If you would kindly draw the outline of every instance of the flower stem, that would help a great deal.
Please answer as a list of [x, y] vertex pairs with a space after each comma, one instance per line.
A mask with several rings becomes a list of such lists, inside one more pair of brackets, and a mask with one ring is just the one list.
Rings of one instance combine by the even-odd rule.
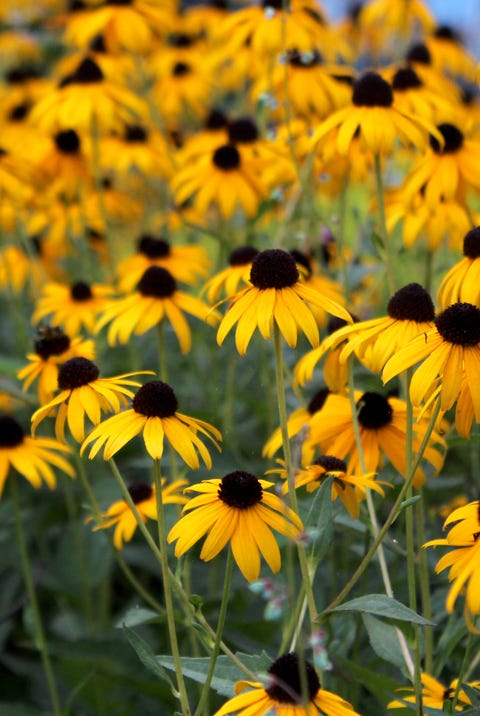
[[341, 603], [350, 592], [364, 572], [366, 568], [372, 559], [389, 529], [397, 517], [402, 508], [402, 504], [405, 499], [408, 488], [421, 461], [440, 411], [440, 402], [437, 398], [430, 420], [429, 424], [423, 438], [422, 443], [413, 463], [412, 467], [384, 523], [380, 529], [372, 544], [352, 576], [345, 586], [328, 606], [322, 611], [322, 615], [328, 612]]
[[[288, 494], [291, 508], [298, 514], [298, 503], [295, 490], [294, 479], [294, 475], [290, 442], [288, 434], [286, 401], [285, 396], [284, 368], [281, 336], [280, 331], [276, 323], [274, 325], [274, 346], [276, 381], [277, 401], [284, 456], [288, 487]], [[297, 543], [300, 566], [302, 574], [304, 587], [309, 609], [310, 620], [313, 625], [318, 613], [316, 607], [312, 585], [312, 576], [309, 567], [305, 551], [302, 545]]]
[[168, 552], [164, 508], [162, 496], [162, 486], [160, 472], [160, 464], [159, 460], [154, 460], [154, 479], [156, 498], [160, 564], [162, 572], [166, 613], [170, 644], [177, 680], [178, 694], [184, 716], [190, 716], [191, 713], [184, 678], [177, 638], [176, 630], [175, 617], [170, 579], [170, 572], [168, 562]]
[[19, 550], [22, 570], [30, 606], [32, 610], [35, 643], [40, 653], [54, 716], [61, 716], [62, 712], [61, 708], [52, 666], [49, 654], [33, 579], [31, 564], [29, 559], [25, 535], [23, 528], [20, 510], [20, 504], [15, 475], [10, 480], [12, 498], [14, 507], [14, 515], [16, 534]]
[[[358, 410], [355, 400], [354, 389], [355, 391], [353, 372], [353, 355], [351, 355], [348, 362], [348, 374], [349, 396], [352, 414], [352, 420], [358, 454], [361, 467], [363, 473], [367, 472], [358, 418]], [[380, 541], [377, 546], [378, 556], [385, 592], [392, 599], [394, 595], [382, 542]], [[380, 530], [370, 489], [366, 489], [366, 499], [374, 542], [380, 533]], [[414, 674], [414, 668], [410, 653], [403, 633], [397, 627], [396, 630], [398, 638], [405, 663], [411, 676]]]
[[233, 563], [232, 552], [229, 548], [227, 555], [227, 561], [225, 569], [224, 581], [224, 585], [217, 626], [215, 638], [208, 672], [205, 679], [201, 694], [194, 716], [200, 716], [206, 705], [210, 687], [213, 677], [217, 660], [220, 650], [222, 638], [226, 618], [230, 589]]
[[386, 222], [384, 194], [384, 189], [380, 154], [376, 153], [374, 158], [375, 172], [375, 179], [377, 192], [379, 227], [380, 234], [385, 254], [385, 265], [388, 288], [390, 294], [393, 295], [395, 292], [395, 283], [394, 264], [395, 258], [391, 238], [388, 234]]

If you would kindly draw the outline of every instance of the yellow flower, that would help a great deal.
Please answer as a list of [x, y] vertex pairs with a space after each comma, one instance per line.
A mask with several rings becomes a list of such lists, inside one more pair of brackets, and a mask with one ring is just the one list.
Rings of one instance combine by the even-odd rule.
[[207, 277], [210, 264], [210, 260], [204, 246], [192, 244], [175, 245], [163, 238], [158, 238], [149, 234], [144, 234], [138, 239], [136, 252], [119, 263], [117, 270], [119, 278], [119, 289], [123, 292], [128, 292], [134, 288], [146, 270], [151, 266], [159, 266], [168, 270], [175, 280], [189, 284], [197, 284], [199, 277]]
[[65, 443], [65, 422], [68, 421], [68, 426], [75, 440], [80, 443], [85, 439], [85, 416], [94, 426], [100, 422], [102, 412], [118, 412], [126, 402], [126, 396], [131, 397], [134, 393], [126, 386], [139, 386], [139, 382], [128, 380], [129, 376], [143, 374], [139, 371], [108, 378], [99, 378], [99, 369], [93, 362], [83, 357], [73, 357], [61, 365], [58, 374], [58, 388], [61, 392], [45, 405], [38, 409], [32, 416], [32, 432], [34, 433], [39, 424], [49, 415], [56, 412], [55, 431], [58, 440]]
[[[226, 716], [233, 713], [239, 716], [266, 716], [271, 713], [277, 716], [359, 716], [348, 702], [335, 694], [321, 688], [321, 683], [313, 666], [307, 661], [302, 662], [294, 651], [281, 656], [269, 667], [267, 683], [244, 681], [235, 683], [235, 696], [227, 701], [213, 716]], [[309, 703], [304, 703], [302, 695], [304, 679], [301, 669], [304, 672]]]
[[114, 288], [101, 284], [89, 284], [83, 281], [78, 281], [69, 285], [53, 282], [46, 284], [43, 289], [43, 294], [38, 298], [32, 318], [32, 323], [37, 323], [49, 315], [52, 324], [65, 329], [66, 335], [75, 335], [84, 327], [88, 332], [93, 332], [97, 315], [107, 302], [107, 298], [114, 293]]
[[230, 542], [233, 556], [243, 575], [250, 583], [258, 578], [260, 571], [260, 554], [264, 557], [272, 572], [277, 573], [281, 566], [281, 557], [278, 545], [272, 533], [271, 528], [292, 539], [298, 536], [303, 528], [300, 518], [276, 495], [267, 491], [274, 483], [258, 479], [248, 472], [234, 471], [219, 479], [205, 480], [186, 489], [201, 494], [192, 498], [183, 509], [184, 516], [173, 526], [168, 536], [168, 543], [175, 541], [175, 557], [182, 557], [203, 535], [207, 535], [200, 554], [201, 560], [210, 561]]
[[206, 465], [210, 470], [212, 464], [209, 452], [199, 437], [198, 433], [206, 437], [220, 450], [218, 443], [221, 439], [221, 433], [207, 422], [177, 412], [178, 402], [172, 387], [161, 381], [149, 381], [138, 390], [132, 401], [132, 408], [112, 417], [99, 425], [90, 433], [81, 448], [81, 455], [90, 443], [94, 443], [90, 450], [89, 458], [93, 459], [104, 446], [104, 460], [110, 460], [124, 445], [142, 432], [146, 450], [152, 458], [160, 460], [163, 454], [165, 437], [191, 469], [199, 468], [200, 464], [197, 451]]
[[[422, 702], [425, 707], [441, 710], [443, 711], [445, 706], [453, 697], [457, 690], [458, 679], [454, 679], [447, 687], [439, 681], [428, 674], [422, 672], [421, 676], [422, 690]], [[454, 710], [459, 711], [463, 711], [465, 706], [471, 705], [471, 701], [463, 689], [460, 689], [458, 693], [458, 700]], [[402, 700], [411, 703], [416, 703], [415, 695], [412, 694], [413, 688], [406, 687], [398, 690], [406, 693], [401, 695]], [[405, 708], [406, 704], [401, 701], [391, 701], [386, 708]], [[468, 682], [469, 687], [478, 688], [480, 685], [480, 681]]]
[[243, 287], [249, 284], [250, 274], [253, 258], [260, 252], [254, 246], [242, 246], [235, 249], [230, 253], [228, 266], [208, 280], [202, 290], [206, 295], [209, 302], [213, 303], [218, 300], [220, 294], [223, 289], [227, 298], [232, 296], [239, 291], [239, 286]]
[[443, 278], [438, 291], [438, 299], [440, 306], [444, 309], [453, 304], [459, 302], [470, 303], [480, 308], [480, 227], [475, 227], [466, 234], [463, 241], [463, 250], [464, 258], [450, 269]]
[[422, 118], [403, 112], [396, 108], [391, 85], [375, 72], [366, 72], [353, 82], [352, 104], [338, 110], [328, 117], [313, 133], [311, 141], [314, 148], [319, 142], [328, 140], [332, 129], [339, 128], [335, 141], [337, 150], [340, 155], [346, 155], [357, 132], [362, 147], [374, 154], [391, 154], [394, 144], [397, 139], [404, 145], [413, 145], [421, 149], [426, 147], [430, 133], [442, 140], [434, 126]]
[[446, 546], [455, 548], [442, 557], [438, 562], [435, 568], [437, 574], [449, 568], [449, 580], [452, 584], [446, 599], [446, 610], [452, 614], [457, 598], [465, 587], [465, 599], [464, 614], [468, 628], [476, 633], [480, 633], [473, 623], [473, 618], [480, 613], [480, 501], [477, 500], [454, 510], [447, 518], [444, 523], [444, 529], [450, 528], [446, 538], [433, 540], [426, 543], [423, 547], [436, 546]]
[[95, 354], [95, 347], [92, 340], [85, 340], [80, 337], [70, 338], [59, 326], [38, 326], [37, 335], [34, 343], [35, 353], [26, 354], [30, 362], [16, 373], [19, 380], [24, 380], [23, 388], [26, 392], [33, 382], [38, 379], [38, 393], [40, 404], [43, 405], [51, 400], [58, 386], [58, 374], [60, 366], [71, 358], [80, 356], [93, 361]]
[[71, 477], [76, 476], [73, 468], [61, 453], [67, 454], [71, 451], [69, 447], [49, 438], [38, 438], [27, 436], [20, 425], [13, 417], [3, 414], [0, 418], [0, 498], [11, 467], [28, 480], [35, 489], [39, 489], [44, 481], [50, 489], [56, 488], [56, 479], [51, 466], [57, 467]]
[[480, 422], [480, 395], [476, 389], [480, 379], [480, 309], [470, 303], [454, 303], [437, 316], [433, 327], [414, 338], [387, 361], [381, 378], [385, 383], [398, 374], [422, 361], [421, 365], [416, 368], [410, 384], [410, 395], [414, 405], [419, 406], [425, 399], [429, 404], [439, 395], [441, 411], [448, 411], [457, 401], [456, 418], [456, 426], [462, 436], [468, 437], [473, 419], [473, 412], [469, 422], [460, 417], [464, 412], [470, 415], [472, 405], [476, 422]]
[[182, 353], [187, 353], [191, 346], [191, 333], [183, 311], [202, 320], [216, 322], [218, 314], [210, 312], [210, 307], [199, 299], [179, 290], [176, 281], [167, 269], [154, 265], [146, 269], [138, 283], [136, 291], [126, 297], [112, 300], [102, 310], [96, 328], [97, 332], [110, 322], [107, 336], [109, 345], [128, 343], [132, 335], [141, 335], [166, 318], [176, 333]]
[[261, 252], [254, 257], [250, 274], [251, 285], [240, 291], [235, 297], [220, 324], [217, 335], [217, 341], [220, 346], [236, 322], [236, 347], [241, 356], [245, 354], [256, 327], [267, 341], [270, 337], [275, 323], [290, 347], [296, 346], [299, 329], [304, 333], [313, 346], [318, 345], [319, 335], [317, 323], [311, 307], [322, 309], [350, 322], [351, 318], [347, 311], [336, 302], [307, 286], [302, 282], [294, 257], [287, 252], [279, 249], [270, 249]]
[[[391, 396], [385, 397], [379, 393], [371, 391], [363, 392], [355, 391], [355, 401], [366, 468], [367, 472], [376, 472], [386, 456], [401, 476], [405, 478], [406, 464], [405, 450], [406, 438], [406, 405], [404, 401]], [[320, 450], [322, 454], [331, 454], [341, 459], [348, 459], [347, 474], [352, 475], [362, 472], [353, 425], [350, 399], [343, 395], [331, 395], [324, 408], [316, 413], [310, 421], [310, 430], [302, 450], [304, 464], [309, 464], [316, 450]], [[442, 467], [446, 448], [445, 440], [434, 430], [424, 454], [424, 459], [431, 464], [437, 473]], [[428, 426], [428, 421], [424, 416], [413, 424], [413, 451], [418, 452]], [[420, 487], [426, 479], [422, 468], [418, 468], [413, 481], [414, 487]], [[418, 418], [418, 408], [414, 413], [414, 417]]]
[[106, 132], [114, 130], [120, 130], [123, 126], [147, 115], [146, 105], [142, 99], [121, 85], [106, 79], [98, 64], [91, 58], [86, 56], [72, 73], [62, 79], [56, 89], [49, 92], [33, 106], [30, 117], [31, 121], [43, 130], [56, 132], [65, 129], [83, 130], [91, 133], [94, 124], [101, 131]]
[[[122, 499], [113, 503], [101, 517], [101, 521], [93, 530], [106, 529], [115, 525], [113, 542], [116, 549], [121, 550], [125, 542], [130, 541], [138, 525], [136, 518], [126, 501]], [[157, 520], [157, 508], [155, 486], [145, 483], [137, 483], [128, 487], [128, 491], [137, 510], [145, 523], [147, 519]], [[185, 480], [179, 479], [164, 487], [166, 479], [162, 477], [162, 504], [184, 504], [189, 500], [178, 492], [189, 483]]]

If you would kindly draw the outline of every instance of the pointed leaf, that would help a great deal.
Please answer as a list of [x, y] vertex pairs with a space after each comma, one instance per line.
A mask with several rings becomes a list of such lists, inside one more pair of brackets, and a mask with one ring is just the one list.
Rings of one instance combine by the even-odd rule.
[[424, 626], [435, 626], [435, 623], [427, 620], [412, 610], [396, 600], [383, 594], [371, 594], [351, 600], [332, 609], [331, 612], [346, 611], [358, 611], [364, 613], [372, 614], [389, 619], [394, 619]]
[[170, 678], [158, 659], [154, 654], [149, 644], [131, 629], [124, 625], [125, 634], [140, 660], [149, 671], [159, 678], [168, 683], [172, 690], [172, 691], [176, 690]]

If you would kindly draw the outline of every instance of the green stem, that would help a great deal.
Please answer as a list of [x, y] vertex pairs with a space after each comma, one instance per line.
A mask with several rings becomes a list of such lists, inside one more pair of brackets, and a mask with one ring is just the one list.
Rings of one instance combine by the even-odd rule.
[[[457, 704], [461, 688], [462, 688], [462, 683], [468, 679], [468, 676], [471, 672], [471, 664], [469, 665], [473, 643], [475, 638], [471, 631], [468, 636], [467, 643], [464, 654], [464, 657], [458, 675], [458, 682], [452, 700], [453, 713]], [[477, 664], [480, 659], [480, 652], [478, 652], [476, 657], [474, 660]], [[470, 668], [466, 668], [468, 664]]]
[[222, 636], [226, 619], [230, 589], [233, 564], [232, 552], [230, 547], [227, 554], [227, 561], [225, 569], [223, 593], [220, 608], [215, 638], [209, 668], [202, 690], [198, 705], [193, 716], [200, 716], [206, 706], [209, 692], [221, 646]]
[[[353, 361], [355, 356], [351, 355], [348, 362], [348, 378], [349, 394], [352, 416], [352, 420], [361, 469], [364, 474], [367, 471], [358, 417], [358, 409], [355, 400], [354, 390]], [[379, 542], [377, 548], [379, 563], [385, 590], [387, 596], [393, 598], [394, 595], [382, 542]], [[374, 539], [377, 537], [380, 531], [371, 492], [368, 488], [366, 494], [367, 509], [368, 509], [372, 532]], [[414, 675], [414, 668], [409, 650], [403, 633], [396, 627], [396, 631], [401, 649], [405, 662], [410, 674]]]
[[364, 572], [366, 568], [371, 561], [389, 529], [396, 519], [402, 508], [402, 504], [406, 497], [407, 491], [413, 480], [415, 473], [419, 466], [431, 435], [435, 426], [440, 410], [440, 402], [437, 400], [431, 416], [430, 421], [418, 453], [415, 458], [412, 468], [399, 492], [397, 497], [383, 525], [379, 530], [372, 544], [352, 576], [345, 586], [328, 606], [322, 611], [322, 615], [327, 613], [343, 601], [350, 592]]
[[[417, 609], [416, 584], [416, 561], [414, 531], [413, 506], [409, 504], [405, 509], [405, 521], [407, 556], [407, 577], [409, 600], [409, 606], [415, 613]], [[408, 368], [405, 373], [406, 429], [406, 473], [410, 471], [413, 460], [413, 406], [410, 396], [410, 384], [413, 371], [412, 368]], [[423, 716], [423, 699], [421, 677], [420, 625], [414, 625], [415, 642], [414, 651], [414, 664], [413, 681], [415, 696], [415, 703], [417, 716]], [[413, 484], [410, 482], [406, 495], [407, 500], [413, 496]]]
[[[291, 508], [298, 514], [298, 503], [295, 488], [294, 474], [289, 436], [288, 437], [287, 413], [285, 393], [284, 370], [281, 335], [278, 325], [274, 323], [274, 346], [277, 400], [278, 409], [288, 487], [288, 494]], [[305, 551], [302, 545], [297, 543], [300, 566], [302, 574], [306, 597], [308, 601], [310, 620], [313, 626], [318, 613], [316, 607], [312, 584], [312, 578]]]
[[381, 238], [385, 254], [385, 265], [388, 288], [391, 295], [395, 294], [395, 276], [394, 272], [395, 252], [394, 254], [391, 238], [388, 234], [386, 222], [384, 194], [383, 180], [380, 155], [377, 153], [374, 158], [375, 172], [375, 178], [377, 193], [378, 208], [379, 228]]
[[11, 491], [14, 509], [14, 515], [16, 534], [20, 556], [22, 570], [29, 601], [32, 612], [35, 643], [40, 653], [54, 716], [61, 716], [62, 712], [61, 708], [52, 666], [49, 654], [38, 602], [34, 584], [31, 565], [28, 554], [27, 545], [22, 523], [18, 491], [15, 474], [10, 480]]
[[[420, 548], [418, 558], [418, 564], [419, 582], [422, 605], [422, 614], [426, 620], [433, 621], [433, 614], [429, 573], [428, 559], [426, 550]], [[430, 674], [433, 673], [434, 656], [434, 632], [432, 628], [426, 627], [424, 631], [425, 672]], [[420, 499], [415, 505], [415, 511], [418, 539], [418, 544], [423, 545], [427, 541], [425, 533], [425, 519], [424, 498], [422, 494]]]
[[165, 606], [171, 651], [177, 679], [178, 694], [183, 712], [183, 716], [189, 716], [191, 714], [186, 687], [183, 675], [183, 671], [177, 638], [176, 630], [175, 617], [171, 587], [170, 572], [168, 562], [168, 550], [165, 519], [160, 471], [160, 464], [159, 460], [154, 460], [154, 480], [156, 496], [159, 549], [160, 562], [162, 573], [164, 592]]

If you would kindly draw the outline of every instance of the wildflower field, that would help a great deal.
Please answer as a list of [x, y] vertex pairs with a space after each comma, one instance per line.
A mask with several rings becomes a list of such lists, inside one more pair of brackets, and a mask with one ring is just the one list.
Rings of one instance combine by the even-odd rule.
[[440, 25], [424, 0], [374, 0], [353, 4], [343, 21], [333, 23], [318, 0], [267, 0], [259, 4], [162, 0], [24, 0], [0, 3], [0, 302], [0, 716], [352, 716], [480, 714], [480, 95], [478, 62], [454, 28]]

